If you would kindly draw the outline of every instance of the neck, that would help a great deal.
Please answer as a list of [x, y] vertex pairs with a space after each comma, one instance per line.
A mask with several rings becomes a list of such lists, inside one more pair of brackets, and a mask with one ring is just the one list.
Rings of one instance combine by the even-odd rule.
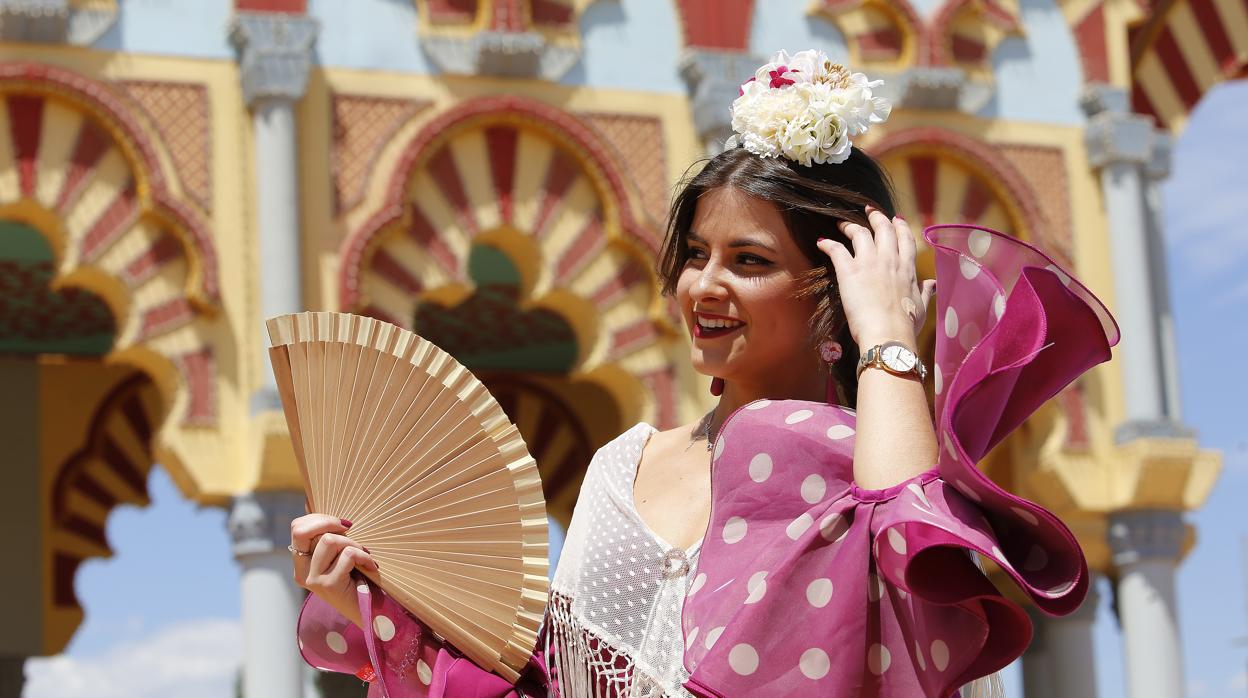
[[718, 433], [719, 426], [734, 412], [742, 406], [759, 399], [783, 400], [801, 400], [822, 402], [826, 400], [828, 374], [826, 370], [816, 370], [812, 372], [798, 372], [791, 376], [774, 375], [764, 376], [755, 381], [749, 380], [726, 380], [724, 391], [720, 397], [714, 412], [714, 418], [711, 424], [711, 434]]

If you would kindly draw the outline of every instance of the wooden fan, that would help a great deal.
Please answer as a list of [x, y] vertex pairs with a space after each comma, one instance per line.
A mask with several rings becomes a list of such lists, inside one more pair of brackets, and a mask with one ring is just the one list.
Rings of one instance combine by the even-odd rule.
[[351, 538], [369, 548], [381, 571], [367, 574], [389, 595], [479, 665], [515, 682], [533, 652], [548, 593], [547, 522], [539, 472], [518, 431], [482, 384], [448, 354], [414, 333], [374, 319], [339, 313], [307, 312], [269, 319], [270, 355], [294, 448], [312, 511], [352, 520]]

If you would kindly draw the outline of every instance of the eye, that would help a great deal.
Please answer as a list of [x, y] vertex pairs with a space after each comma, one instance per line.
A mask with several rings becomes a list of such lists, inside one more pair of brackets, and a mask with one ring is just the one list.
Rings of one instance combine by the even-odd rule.
[[687, 250], [687, 259], [704, 259], [706, 256], [706, 252], [699, 247], [689, 247]]
[[773, 263], [769, 260], [753, 254], [740, 254], [738, 257], [738, 263], [748, 266], [768, 266]]

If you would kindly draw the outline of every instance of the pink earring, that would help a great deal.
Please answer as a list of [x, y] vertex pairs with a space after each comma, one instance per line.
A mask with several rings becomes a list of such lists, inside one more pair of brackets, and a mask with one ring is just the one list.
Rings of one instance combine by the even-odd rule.
[[724, 386], [724, 380], [719, 377], [714, 377], [711, 382], [710, 389], [711, 394], [717, 397], [723, 394]]
[[833, 340], [823, 342], [820, 346], [821, 358], [828, 364], [834, 363], [842, 357], [843, 351], [841, 344]]

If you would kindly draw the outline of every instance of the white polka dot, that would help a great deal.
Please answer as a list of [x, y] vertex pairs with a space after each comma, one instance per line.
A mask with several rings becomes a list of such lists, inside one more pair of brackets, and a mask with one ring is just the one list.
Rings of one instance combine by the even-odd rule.
[[707, 579], [707, 575], [704, 573], [699, 573], [694, 579], [689, 591], [688, 590], [687, 596], [693, 596], [705, 583]]
[[1023, 565], [1026, 570], [1034, 572], [1041, 570], [1048, 565], [1048, 555], [1045, 549], [1039, 545], [1033, 545]]
[[304, 644], [302, 638], [297, 638], [297, 644], [301, 652], [304, 648]]
[[844, 424], [837, 424], [828, 428], [826, 434], [829, 439], [838, 440], [854, 435], [855, 431], [854, 428]]
[[761, 399], [746, 405], [745, 409], [750, 410], [758, 410], [763, 409], [769, 406], [772, 401], [765, 399]]
[[808, 586], [806, 592], [806, 596], [809, 603], [816, 608], [822, 608], [827, 605], [833, 595], [834, 589], [832, 581], [828, 578], [819, 578], [811, 582]]
[[926, 671], [926, 661], [921, 646], [916, 639], [914, 648], [916, 661], [922, 671]]
[[800, 490], [802, 498], [809, 504], [815, 504], [819, 502], [823, 499], [826, 492], [826, 482], [819, 474], [811, 474], [804, 479], [801, 485]]
[[810, 679], [815, 680], [821, 679], [826, 676], [830, 669], [830, 659], [826, 652], [818, 648], [810, 648], [803, 653], [799, 662], [799, 667], [803, 675]]
[[382, 641], [389, 641], [394, 637], [396, 630], [394, 623], [385, 615], [378, 614], [373, 620], [373, 627], [376, 637]]
[[1060, 268], [1053, 264], [1049, 264], [1045, 268], [1057, 276], [1063, 285], [1068, 286], [1071, 281], [1071, 277], [1062, 271]]
[[981, 269], [980, 265], [970, 258], [966, 257], [960, 257], [959, 261], [959, 265], [962, 276], [968, 280], [973, 279], [979, 274]]
[[686, 638], [686, 647], [693, 645], [697, 637], [699, 632], [699, 628], [695, 626], [689, 633]]
[[422, 659], [417, 659], [417, 673], [420, 681], [426, 685], [430, 685], [432, 678], [432, 671], [429, 665]]
[[721, 456], [724, 450], [726, 440], [722, 434], [716, 435], [713, 458], [715, 461]]
[[740, 541], [745, 537], [747, 530], [747, 521], [741, 517], [733, 516], [725, 523], [722, 534], [724, 542], [728, 544], [734, 544]]
[[791, 425], [799, 423], [808, 419], [813, 415], [813, 411], [804, 409], [793, 412], [785, 418], [785, 423]]
[[951, 432], [944, 432], [943, 443], [946, 451], [954, 461], [961, 460], [954, 444], [954, 438]]
[[820, 532], [823, 537], [830, 542], [838, 542], [848, 533], [849, 525], [847, 521], [838, 513], [831, 513], [820, 522]]
[[943, 375], [938, 363], [933, 368], [934, 384], [935, 394], [941, 394], [943, 387]]
[[869, 574], [867, 587], [868, 597], [871, 602], [879, 601], [882, 597], [884, 593], [884, 583], [882, 579], [874, 574]]
[[890, 547], [897, 553], [903, 555], [906, 553], [907, 547], [906, 541], [902, 533], [895, 527], [890, 527], [887, 532], [887, 537]]
[[766, 453], [759, 453], [752, 458], [749, 464], [748, 471], [749, 475], [754, 482], [759, 483], [765, 482], [771, 475], [773, 468], [773, 462], [771, 456]]
[[868, 652], [868, 667], [873, 674], [880, 675], [886, 671], [891, 663], [891, 655], [888, 649], [881, 644], [875, 643], [870, 648]]
[[915, 495], [923, 504], [927, 508], [931, 510], [932, 506], [925, 493], [922, 487], [917, 483], [911, 483], [907, 485], [907, 489]]
[[1020, 507], [1011, 507], [1012, 512], [1031, 525], [1035, 526], [1039, 524], [1038, 518], [1031, 512]]
[[998, 320], [1003, 316], [1006, 308], [1006, 299], [1002, 293], [999, 292], [994, 294], [993, 303], [993, 309], [995, 316]]
[[730, 650], [728, 658], [730, 667], [739, 675], [746, 676], [753, 674], [757, 670], [759, 663], [759, 657], [755, 649], [748, 644], [742, 643], [735, 646]]
[[364, 594], [371, 593], [371, 592], [367, 583], [362, 583], [357, 586], [357, 591]]
[[956, 310], [950, 305], [946, 311], [944, 322], [944, 330], [947, 338], [955, 338], [958, 333], [959, 322]]
[[709, 651], [715, 644], [724, 630], [723, 626], [715, 628], [708, 632], [704, 640], [704, 645]]
[[326, 643], [331, 650], [338, 654], [345, 654], [348, 648], [345, 638], [339, 633], [335, 631], [331, 631], [326, 634], [325, 639]]
[[979, 343], [982, 337], [981, 331], [976, 323], [967, 323], [962, 329], [959, 335], [959, 342], [964, 349], [969, 350]]
[[768, 571], [759, 571], [750, 577], [747, 583], [748, 596], [744, 603], [747, 605], [756, 603], [763, 598], [767, 590], [766, 578]]
[[964, 495], [976, 502], [982, 502], [981, 496], [971, 488], [968, 484], [958, 478], [955, 482], [955, 484]]
[[798, 517], [786, 527], [786, 533], [790, 539], [796, 540], [802, 536], [814, 523], [813, 518], [809, 513], [804, 513]]
[[948, 666], [950, 657], [948, 646], [944, 641], [937, 639], [931, 643], [931, 655], [933, 664], [938, 671], [944, 671]]
[[982, 258], [987, 252], [992, 242], [992, 238], [990, 234], [985, 231], [976, 229], [971, 231], [969, 238], [969, 248], [972, 254], [976, 257]]

